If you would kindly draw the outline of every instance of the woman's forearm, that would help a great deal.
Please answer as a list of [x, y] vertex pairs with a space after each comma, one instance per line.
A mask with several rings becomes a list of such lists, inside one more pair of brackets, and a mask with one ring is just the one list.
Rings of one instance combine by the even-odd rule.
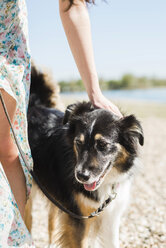
[[86, 6], [84, 0], [75, 0], [74, 2], [75, 4], [71, 6], [71, 8], [66, 11], [69, 5], [69, 0], [59, 0], [60, 15], [65, 32], [73, 55], [82, 79], [89, 97], [94, 106], [112, 111], [115, 114], [121, 117], [123, 117], [119, 110], [114, 104], [104, 97], [100, 89], [99, 84], [98, 77], [95, 66], [93, 51], [91, 33], [90, 22], [89, 17]]
[[85, 2], [80, 0], [75, 1], [75, 5], [74, 5], [67, 11], [65, 11], [68, 5], [69, 4], [67, 0], [59, 0], [60, 15], [67, 38], [78, 69], [90, 99], [93, 100], [93, 95], [97, 95], [101, 93], [98, 81], [98, 78], [95, 66], [93, 51], [90, 24], [89, 17]]

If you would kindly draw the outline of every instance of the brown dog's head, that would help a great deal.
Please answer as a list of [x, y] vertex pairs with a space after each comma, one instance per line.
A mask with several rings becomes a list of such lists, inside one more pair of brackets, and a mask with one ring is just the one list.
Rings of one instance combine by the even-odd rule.
[[84, 102], [82, 103], [75, 104], [68, 106], [64, 118], [64, 124], [68, 124], [68, 130], [67, 134], [70, 142], [72, 143], [76, 158], [75, 173], [76, 180], [80, 183], [83, 184], [85, 189], [89, 191], [94, 191], [101, 185], [106, 175], [111, 174], [111, 170], [115, 167], [120, 176], [123, 173], [128, 172], [133, 165], [134, 161], [137, 156], [138, 144], [143, 145], [144, 141], [143, 131], [139, 121], [132, 115], [120, 118], [109, 111], [95, 108], [90, 102]]

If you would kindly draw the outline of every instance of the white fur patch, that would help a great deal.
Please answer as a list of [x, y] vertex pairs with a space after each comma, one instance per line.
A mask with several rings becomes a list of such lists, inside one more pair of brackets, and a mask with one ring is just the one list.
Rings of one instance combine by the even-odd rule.
[[92, 132], [96, 121], [96, 118], [92, 123], [90, 127], [89, 134], [90, 132], [90, 136]]

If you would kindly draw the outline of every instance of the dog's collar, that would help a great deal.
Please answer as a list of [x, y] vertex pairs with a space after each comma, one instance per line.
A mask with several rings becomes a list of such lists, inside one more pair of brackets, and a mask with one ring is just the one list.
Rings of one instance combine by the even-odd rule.
[[111, 190], [111, 194], [99, 208], [95, 211], [90, 214], [87, 218], [91, 218], [96, 216], [100, 216], [99, 215], [112, 201], [116, 198], [117, 194], [117, 190], [119, 186], [119, 183], [114, 183], [112, 186]]
[[99, 215], [111, 202], [115, 199], [117, 194], [116, 191], [118, 187], [119, 184], [113, 184], [112, 187], [112, 192], [111, 194], [99, 208], [88, 216], [84, 216], [78, 215], [72, 212], [64, 207], [50, 195], [46, 188], [44, 187], [43, 186], [37, 177], [34, 173], [34, 171], [30, 170], [27, 162], [23, 152], [20, 146], [13, 128], [8, 112], [2, 95], [0, 90], [0, 98], [5, 114], [9, 124], [11, 128], [12, 133], [18, 149], [22, 158], [24, 163], [25, 163], [26, 168], [32, 176], [36, 183], [47, 198], [55, 205], [60, 209], [74, 218], [79, 219], [88, 219]]
[[118, 182], [113, 184], [112, 185], [112, 191], [113, 195], [115, 192], [116, 194], [119, 187], [119, 184], [121, 183]]
[[30, 171], [31, 174], [36, 183], [41, 190], [48, 199], [56, 206], [61, 210], [66, 213], [70, 215], [72, 217], [78, 219], [89, 219], [100, 215], [101, 212], [116, 198], [117, 194], [117, 188], [119, 187], [119, 183], [116, 183], [112, 185], [111, 194], [99, 207], [96, 211], [92, 212], [89, 216], [78, 215], [67, 209], [63, 206], [49, 194], [46, 188], [44, 187], [43, 186], [37, 177], [34, 173], [33, 171]]
[[37, 177], [32, 170], [30, 172], [33, 178], [40, 189], [47, 198], [56, 206], [61, 210], [66, 213], [70, 215], [72, 217], [78, 219], [89, 219], [100, 215], [101, 212], [116, 198], [117, 194], [117, 192], [116, 191], [119, 185], [120, 184], [113, 184], [112, 186], [111, 195], [101, 204], [97, 210], [93, 212], [88, 216], [78, 215], [74, 213], [68, 209], [67, 209], [59, 203], [56, 199], [51, 196], [45, 187], [43, 187], [43, 186]]

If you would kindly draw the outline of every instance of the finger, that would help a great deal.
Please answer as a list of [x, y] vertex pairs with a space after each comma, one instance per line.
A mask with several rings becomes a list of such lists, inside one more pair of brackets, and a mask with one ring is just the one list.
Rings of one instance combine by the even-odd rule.
[[117, 115], [121, 118], [123, 117], [122, 113], [120, 112], [118, 108], [113, 109], [112, 107], [110, 108], [113, 113]]

